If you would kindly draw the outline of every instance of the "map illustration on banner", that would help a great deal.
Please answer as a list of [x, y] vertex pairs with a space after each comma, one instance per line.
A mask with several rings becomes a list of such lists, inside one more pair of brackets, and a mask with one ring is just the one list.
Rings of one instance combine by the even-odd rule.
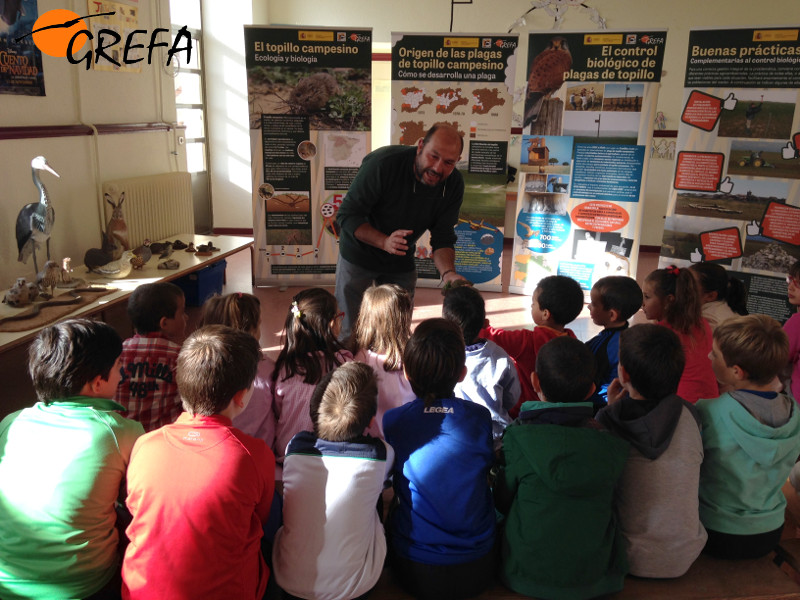
[[666, 38], [664, 31], [612, 32], [530, 34], [517, 205], [513, 265], [509, 290], [518, 293], [531, 293], [541, 278], [554, 274], [569, 275], [579, 282], [587, 294], [596, 280], [607, 275], [635, 275], [642, 213], [639, 205], [644, 189], [644, 175], [649, 157], [645, 150], [650, 145]]
[[[453, 34], [408, 34], [392, 33], [392, 144], [415, 145], [435, 123], [447, 123], [459, 130], [464, 142], [464, 150], [457, 166], [464, 178], [465, 192], [457, 227], [456, 268], [459, 273], [483, 289], [500, 291], [506, 197], [507, 163], [512, 111], [515, 63], [518, 40], [517, 35]], [[428, 232], [417, 242], [416, 259], [419, 284], [438, 283], [439, 275], [434, 266]]]
[[767, 314], [783, 322], [794, 312], [787, 300], [785, 276], [790, 266], [800, 258], [800, 156], [797, 151], [800, 136], [800, 116], [796, 108], [800, 99], [800, 27], [690, 31], [685, 81], [685, 100], [678, 134], [676, 167], [669, 201], [659, 265], [687, 266], [704, 261], [719, 263], [748, 288], [747, 310]]
[[255, 255], [254, 272], [257, 284], [285, 281], [332, 281], [337, 261], [339, 232], [335, 217], [344, 196], [370, 147], [371, 107], [371, 30], [267, 27], [247, 26], [245, 32], [253, 185]]

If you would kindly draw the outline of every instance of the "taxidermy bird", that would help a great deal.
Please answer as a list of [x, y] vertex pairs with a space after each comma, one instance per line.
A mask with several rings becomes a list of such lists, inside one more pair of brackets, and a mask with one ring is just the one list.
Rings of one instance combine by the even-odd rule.
[[37, 156], [31, 162], [33, 180], [40, 193], [39, 202], [28, 204], [22, 208], [18, 215], [16, 225], [16, 236], [19, 253], [18, 260], [23, 263], [27, 263], [28, 256], [33, 255], [34, 267], [37, 274], [39, 270], [36, 257], [36, 248], [45, 242], [48, 261], [50, 259], [49, 240], [54, 222], [54, 210], [51, 204], [46, 190], [39, 177], [40, 171], [48, 171], [57, 177], [61, 177], [50, 166], [44, 156]]
[[61, 278], [61, 268], [55, 261], [49, 260], [45, 264], [43, 269], [37, 276], [37, 281], [43, 297], [52, 298], [53, 296], [54, 290]]
[[537, 120], [544, 100], [548, 98], [562, 86], [565, 73], [571, 69], [572, 63], [572, 57], [568, 47], [566, 39], [560, 36], [554, 36], [548, 46], [533, 59], [529, 76], [525, 117], [523, 123], [523, 127]]
[[124, 278], [128, 276], [132, 269], [131, 259], [135, 256], [133, 252], [129, 250], [123, 252], [123, 254], [121, 258], [91, 269], [94, 272], [109, 278], [118, 279]]
[[152, 242], [148, 239], [143, 243], [150, 248], [152, 254], [157, 254], [159, 259], [168, 258], [172, 254], [173, 250], [173, 246], [171, 242]]
[[151, 249], [149, 244], [149, 240], [145, 240], [144, 244], [139, 246], [133, 250], [133, 253], [142, 260], [142, 264], [146, 264], [151, 258], [153, 253]]

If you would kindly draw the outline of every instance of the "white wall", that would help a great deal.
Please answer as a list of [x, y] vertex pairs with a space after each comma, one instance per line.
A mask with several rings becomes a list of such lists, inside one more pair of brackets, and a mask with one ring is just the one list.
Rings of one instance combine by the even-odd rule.
[[[17, 276], [34, 277], [33, 261], [29, 259], [27, 265], [18, 262], [14, 230], [17, 214], [25, 204], [38, 201], [38, 192], [31, 180], [30, 160], [37, 155], [44, 155], [61, 178], [46, 173], [41, 176], [54, 205], [56, 219], [51, 240], [51, 256], [56, 259], [71, 255], [74, 266], [81, 265], [86, 249], [99, 246], [102, 218], [97, 184], [105, 180], [186, 169], [184, 146], [176, 147], [174, 132], [155, 132], [127, 134], [0, 141], [0, 172], [3, 184], [0, 190], [0, 289], [10, 287]], [[0, 127], [161, 122], [174, 123], [175, 117], [174, 80], [163, 73], [154, 53], [153, 65], [144, 65], [139, 73], [117, 73], [87, 70], [83, 65], [72, 65], [64, 58], [43, 57], [46, 97], [0, 95]], [[169, 13], [167, 0], [140, 0], [139, 29], [169, 28]], [[83, 0], [38, 0], [39, 15], [54, 8], [67, 8], [81, 15], [87, 14], [87, 3]], [[43, 249], [37, 256], [41, 268], [45, 255]]]
[[[251, 158], [250, 154], [248, 92], [244, 56], [244, 25], [253, 24], [254, 6], [258, 0], [202, 0], [206, 89], [207, 130], [210, 159], [209, 170], [214, 228], [253, 228]], [[265, 19], [263, 4], [261, 10], [260, 18]]]

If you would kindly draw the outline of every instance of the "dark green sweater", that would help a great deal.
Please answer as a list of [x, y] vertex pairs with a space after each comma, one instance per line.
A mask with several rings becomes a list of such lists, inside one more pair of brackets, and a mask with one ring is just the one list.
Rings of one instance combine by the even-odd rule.
[[581, 600], [615, 592], [622, 589], [627, 566], [624, 543], [614, 515], [613, 502], [615, 485], [622, 473], [628, 454], [628, 444], [599, 427], [592, 419], [592, 403], [525, 402], [518, 420], [506, 428], [503, 439], [505, 466], [498, 477], [495, 489], [496, 508], [506, 515], [502, 549], [501, 578], [506, 585], [518, 593], [547, 600]]
[[[431, 233], [431, 245], [434, 251], [440, 248], [454, 248], [457, 237], [454, 231], [463, 197], [464, 185], [462, 175], [456, 169], [440, 186], [428, 187], [416, 180], [413, 169], [416, 147], [402, 146], [386, 146], [366, 155], [336, 216], [341, 229], [340, 240], [340, 253], [345, 260], [366, 269], [391, 273], [409, 272], [415, 270], [414, 259], [416, 241], [428, 229]], [[357, 240], [354, 235], [355, 230], [365, 222], [387, 235], [398, 229], [414, 230], [408, 237], [409, 249], [405, 256], [393, 255]]]

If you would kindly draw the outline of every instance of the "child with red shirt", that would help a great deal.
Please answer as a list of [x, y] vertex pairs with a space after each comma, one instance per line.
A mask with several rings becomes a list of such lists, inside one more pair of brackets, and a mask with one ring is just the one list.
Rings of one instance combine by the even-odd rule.
[[710, 326], [706, 319], [702, 317], [702, 302], [699, 286], [691, 271], [671, 265], [663, 269], [657, 269], [650, 273], [645, 280], [643, 288], [643, 309], [647, 318], [674, 331], [680, 339], [685, 354], [685, 366], [677, 391], [678, 396], [694, 404], [699, 398], [716, 398], [719, 394], [719, 390], [709, 357], [712, 345], [712, 334]]
[[523, 402], [539, 399], [534, 390], [531, 381], [531, 374], [535, 371], [536, 357], [539, 350], [544, 344], [554, 338], [564, 336], [577, 337], [566, 325], [576, 319], [583, 309], [584, 295], [579, 283], [570, 277], [556, 275], [543, 278], [533, 292], [531, 314], [535, 325], [534, 329], [506, 330], [491, 327], [489, 323], [481, 330], [479, 337], [491, 340], [505, 350], [516, 362], [520, 383], [522, 388], [520, 398], [515, 407], [508, 412], [512, 417], [516, 417]]
[[142, 436], [134, 446], [127, 475], [127, 505], [133, 518], [127, 530], [130, 543], [124, 556], [122, 596], [125, 600], [168, 598], [172, 600], [235, 598], [243, 600], [262, 599], [270, 573], [261, 552], [262, 529], [269, 515], [274, 489], [275, 457], [264, 441], [242, 433], [232, 425], [232, 420], [248, 406], [260, 358], [259, 342], [250, 334], [217, 324], [201, 328], [185, 341], [178, 359], [178, 388], [186, 410], [176, 422]]

